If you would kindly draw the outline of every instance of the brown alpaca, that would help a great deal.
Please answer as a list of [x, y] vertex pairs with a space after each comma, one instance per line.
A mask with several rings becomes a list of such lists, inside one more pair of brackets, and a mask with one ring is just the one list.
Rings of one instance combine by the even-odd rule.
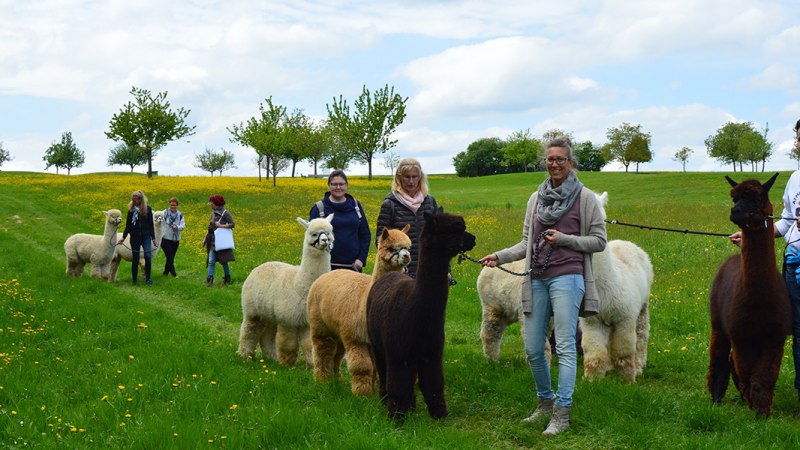
[[346, 351], [348, 372], [352, 375], [351, 388], [354, 395], [363, 396], [369, 395], [373, 392], [374, 380], [374, 366], [370, 352], [370, 343], [367, 335], [366, 314], [367, 295], [373, 282], [387, 273], [402, 270], [411, 260], [410, 252], [411, 242], [407, 234], [411, 225], [407, 225], [401, 230], [384, 228], [379, 240], [375, 266], [372, 276], [347, 270], [336, 270], [323, 275], [312, 284], [307, 300], [307, 315], [310, 327], [314, 361], [314, 373], [317, 380], [328, 380], [338, 374], [342, 359]]
[[710, 360], [707, 378], [707, 386], [714, 403], [720, 403], [727, 389], [730, 377], [750, 407], [761, 417], [769, 416], [782, 360], [784, 344], [790, 329], [791, 311], [786, 287], [776, 267], [774, 241], [773, 208], [769, 200], [769, 191], [778, 175], [777, 173], [762, 186], [757, 180], [748, 180], [738, 184], [726, 176], [733, 188], [730, 193], [734, 202], [729, 219], [742, 229], [741, 253], [731, 257], [722, 264], [713, 282], [710, 300], [711, 334], [709, 349]]
[[415, 405], [414, 385], [417, 378], [430, 415], [434, 418], [441, 418], [449, 415], [444, 395], [443, 351], [444, 347], [444, 320], [449, 288], [448, 273], [450, 259], [462, 251], [471, 250], [475, 244], [475, 236], [467, 232], [464, 220], [461, 216], [446, 214], [440, 208], [436, 214], [424, 213], [425, 223], [420, 235], [417, 278], [413, 279], [404, 274], [395, 272], [387, 274], [375, 282], [370, 290], [367, 303], [367, 328], [379, 377], [381, 398], [385, 402], [389, 418], [402, 419]]

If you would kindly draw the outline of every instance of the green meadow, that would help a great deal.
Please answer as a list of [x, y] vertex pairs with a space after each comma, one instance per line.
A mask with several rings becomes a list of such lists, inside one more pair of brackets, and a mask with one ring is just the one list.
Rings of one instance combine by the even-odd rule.
[[[285, 368], [270, 360], [245, 361], [236, 355], [241, 318], [240, 287], [251, 269], [266, 261], [299, 262], [303, 231], [294, 218], [305, 217], [325, 190], [325, 180], [279, 178], [276, 182], [230, 177], [157, 177], [151, 180], [137, 174], [60, 175], [0, 172], [0, 448], [346, 448], [350, 449], [619, 448], [643, 449], [800, 448], [800, 407], [794, 387], [790, 345], [788, 338], [771, 418], [759, 421], [731, 386], [722, 404], [713, 406], [705, 387], [709, 333], [708, 298], [711, 281], [722, 260], [738, 251], [726, 238], [663, 232], [608, 224], [608, 238], [633, 241], [649, 254], [656, 274], [650, 300], [651, 326], [648, 363], [636, 384], [629, 385], [613, 374], [592, 384], [582, 379], [581, 360], [569, 432], [546, 440], [541, 435], [546, 423], [533, 426], [520, 422], [535, 409], [535, 393], [516, 324], [507, 329], [498, 365], [483, 357], [479, 335], [482, 308], [474, 285], [481, 267], [468, 261], [452, 266], [458, 284], [451, 289], [446, 320], [445, 377], [450, 417], [432, 421], [419, 397], [419, 408], [400, 425], [388, 420], [378, 396], [354, 398], [345, 368], [339, 380], [319, 384], [304, 364]], [[162, 276], [164, 255], [153, 260], [154, 286], [131, 285], [130, 263], [122, 263], [115, 284], [84, 277], [66, 277], [63, 243], [73, 233], [102, 233], [103, 209], [124, 209], [132, 191], [142, 188], [154, 209], [164, 209], [170, 196], [179, 197], [188, 225], [176, 259], [178, 278]], [[737, 230], [728, 219], [730, 187], [721, 173], [580, 173], [581, 182], [597, 192], [609, 191], [608, 219], [631, 223], [721, 233]], [[430, 176], [431, 192], [446, 211], [463, 215], [478, 244], [470, 256], [478, 257], [519, 242], [526, 199], [544, 178], [543, 172], [465, 179], [447, 176]], [[233, 284], [205, 287], [204, 252], [200, 246], [209, 218], [207, 199], [210, 194], [223, 194], [236, 221], [236, 262], [232, 263]], [[380, 202], [389, 189], [390, 179], [352, 177], [349, 192], [361, 201], [373, 229]], [[790, 174], [782, 173], [771, 196], [779, 214], [783, 188]], [[737, 180], [754, 177], [764, 181], [770, 174], [728, 173]], [[779, 259], [783, 254], [783, 240], [776, 242]]]

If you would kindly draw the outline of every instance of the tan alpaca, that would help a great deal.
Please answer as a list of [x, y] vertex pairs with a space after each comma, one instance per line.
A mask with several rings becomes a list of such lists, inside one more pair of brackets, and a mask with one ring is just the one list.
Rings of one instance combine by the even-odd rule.
[[307, 315], [310, 327], [314, 361], [314, 373], [317, 380], [327, 380], [338, 374], [342, 359], [346, 352], [348, 369], [352, 377], [351, 388], [354, 395], [363, 396], [372, 394], [375, 379], [366, 322], [366, 306], [368, 293], [374, 281], [389, 272], [402, 270], [410, 261], [411, 241], [407, 235], [410, 225], [406, 225], [402, 230], [384, 228], [382, 234], [379, 238], [375, 267], [371, 276], [347, 270], [336, 270], [323, 275], [314, 282], [309, 291], [307, 302]]

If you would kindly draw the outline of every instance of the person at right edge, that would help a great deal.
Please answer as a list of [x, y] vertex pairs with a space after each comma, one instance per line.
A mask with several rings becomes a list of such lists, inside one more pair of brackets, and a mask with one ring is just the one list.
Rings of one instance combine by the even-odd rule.
[[[482, 265], [490, 267], [525, 258], [527, 270], [531, 270], [531, 275], [522, 281], [522, 300], [524, 336], [524, 346], [537, 391], [538, 403], [534, 413], [523, 422], [535, 422], [544, 417], [550, 416], [549, 424], [543, 434], [547, 436], [559, 434], [570, 426], [569, 418], [577, 371], [576, 336], [578, 316], [586, 317], [599, 313], [599, 297], [594, 280], [591, 254], [605, 250], [607, 239], [603, 212], [595, 194], [579, 181], [574, 170], [574, 158], [571, 143], [567, 137], [559, 137], [548, 143], [545, 155], [545, 162], [549, 176], [528, 199], [522, 232], [522, 241], [513, 246], [481, 258]], [[551, 315], [553, 316], [559, 369], [557, 391], [553, 391], [550, 369], [545, 356], [546, 336]]]

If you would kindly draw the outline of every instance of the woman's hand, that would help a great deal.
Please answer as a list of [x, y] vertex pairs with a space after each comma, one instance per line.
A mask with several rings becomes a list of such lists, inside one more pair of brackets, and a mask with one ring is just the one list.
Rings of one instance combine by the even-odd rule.
[[227, 226], [223, 226], [226, 224], [224, 224], [220, 221], [216, 222], [215, 221], [215, 225], [219, 228], [228, 228]]
[[364, 265], [362, 261], [358, 259], [357, 259], [352, 263], [352, 268], [356, 271], [360, 273]]
[[729, 236], [730, 242], [739, 247], [741, 246], [742, 233], [741, 231], [738, 231]]
[[484, 266], [491, 267], [495, 267], [499, 264], [499, 260], [498, 256], [494, 253], [490, 254], [481, 258], [480, 263]]
[[156, 248], [158, 247], [158, 244], [154, 238], [152, 241], [152, 244], [155, 249]]
[[551, 247], [555, 247], [557, 244], [558, 237], [561, 233], [554, 229], [549, 229], [543, 232], [544, 234], [543, 238]]
[[124, 240], [125, 239], [120, 239], [118, 240], [116, 245], [120, 245], [123, 244]]

